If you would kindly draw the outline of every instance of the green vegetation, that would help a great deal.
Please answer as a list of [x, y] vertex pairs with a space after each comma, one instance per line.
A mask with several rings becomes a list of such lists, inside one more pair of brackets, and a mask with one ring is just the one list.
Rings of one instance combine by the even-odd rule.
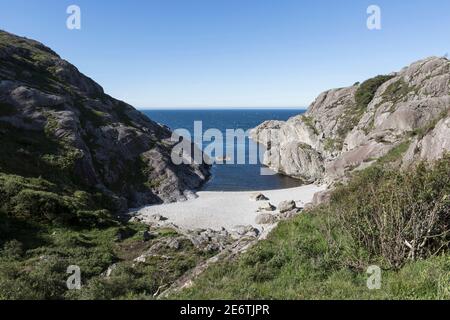
[[393, 76], [383, 75], [379, 75], [364, 82], [359, 86], [355, 94], [355, 101], [358, 109], [366, 109], [368, 105], [373, 99], [379, 87], [386, 82], [393, 78]]
[[[179, 236], [175, 231], [166, 229], [159, 233], [158, 237], [150, 241], [143, 241], [143, 232], [149, 228], [141, 224], [117, 222], [110, 227], [78, 228], [57, 227], [33, 222], [26, 219], [10, 218], [4, 211], [0, 211], [0, 300], [5, 299], [152, 299], [154, 294], [160, 289], [166, 288], [179, 277], [198, 263], [208, 257], [205, 253], [196, 250], [189, 241], [181, 241], [178, 249], [162, 246], [154, 252], [154, 256], [148, 258], [145, 262], [135, 263], [134, 259], [156, 244], [170, 238], [174, 239]], [[82, 285], [81, 290], [68, 290], [66, 284], [68, 277], [67, 268], [72, 265], [80, 266]], [[109, 277], [104, 276], [107, 269], [114, 265], [114, 269]]]
[[43, 53], [40, 56], [35, 53], [40, 50], [33, 48], [24, 49], [20, 56], [18, 55], [7, 55], [0, 60], [0, 72], [2, 69], [12, 71], [14, 74], [3, 72], [0, 73], [5, 79], [16, 80], [26, 83], [31, 87], [47, 92], [56, 92], [61, 89], [58, 84], [58, 80], [52, 72], [46, 67], [46, 63], [40, 60], [34, 60], [37, 56], [42, 57], [46, 56], [46, 60], [51, 58], [47, 54]]
[[[38, 131], [31, 131], [18, 129], [4, 122], [0, 122], [0, 172], [20, 175], [26, 177], [37, 177], [41, 176], [56, 183], [68, 183], [71, 181], [76, 181], [77, 177], [70, 175], [71, 170], [75, 164], [76, 160], [81, 156], [76, 150], [71, 148], [63, 143], [58, 142], [48, 135], [52, 127], [56, 122], [49, 120], [46, 132]], [[21, 162], [16, 160], [21, 158]]]
[[[421, 299], [450, 299], [450, 256], [448, 252], [450, 237], [450, 157], [448, 156], [431, 168], [424, 164], [418, 165], [416, 169], [405, 172], [380, 164], [356, 174], [347, 186], [338, 186], [329, 203], [306, 212], [290, 221], [282, 222], [270, 235], [236, 260], [221, 262], [211, 267], [197, 279], [195, 286], [180, 293], [172, 298], [203, 299], [219, 298], [224, 299]], [[368, 290], [366, 283], [368, 276], [366, 269], [373, 264], [382, 268], [382, 285], [380, 290]]]
[[379, 75], [364, 82], [360, 84], [355, 94], [355, 104], [347, 108], [343, 113], [338, 120], [339, 125], [339, 129], [337, 130], [338, 138], [335, 144], [334, 144], [337, 149], [341, 149], [344, 140], [346, 136], [360, 121], [362, 117], [367, 110], [368, 105], [373, 99], [377, 91], [381, 85], [393, 78], [393, 76]]
[[111, 124], [108, 118], [108, 114], [104, 112], [94, 109], [89, 106], [89, 99], [73, 93], [72, 97], [75, 106], [80, 113], [80, 117], [79, 117], [82, 127], [86, 128], [89, 124], [95, 128], [99, 128], [106, 125]]
[[377, 159], [377, 163], [380, 164], [386, 164], [393, 163], [401, 159], [401, 158], [409, 148], [411, 144], [411, 140], [406, 140], [404, 141], [393, 148], [385, 155], [384, 156]]
[[101, 224], [117, 209], [113, 199], [84, 183], [81, 177], [77, 176], [75, 168], [82, 155], [80, 151], [64, 144], [62, 140], [58, 142], [51, 137], [51, 131], [55, 129], [56, 122], [49, 118], [45, 132], [21, 130], [14, 128], [4, 122], [0, 122], [0, 194], [1, 206], [10, 217], [31, 219], [36, 221], [45, 222], [57, 225], [72, 225]]
[[113, 224], [110, 211], [114, 211], [114, 206], [109, 198], [99, 192], [95, 193], [89, 193], [85, 191], [78, 190], [71, 192], [69, 186], [62, 190], [61, 187], [42, 178], [27, 178], [19, 176], [0, 173], [0, 195], [1, 207], [11, 219], [23, 219], [35, 222], [46, 223], [57, 226], [67, 225], [76, 226], [100, 226]]
[[414, 92], [417, 91], [417, 88], [411, 86], [403, 80], [402, 79], [393, 83], [388, 86], [383, 94], [383, 101], [390, 101], [394, 102], [394, 105], [404, 100], [404, 99], [410, 92]]
[[132, 121], [128, 115], [127, 112], [131, 111], [130, 107], [126, 104], [124, 102], [121, 102], [117, 103], [114, 109], [114, 110], [120, 121], [127, 125], [132, 126], [133, 126], [133, 122]]
[[449, 114], [450, 110], [450, 109], [448, 109], [441, 112], [438, 117], [429, 122], [428, 124], [411, 132], [410, 135], [414, 137], [418, 137], [420, 140], [430, 132], [435, 129], [436, 125]]
[[317, 128], [315, 126], [314, 118], [311, 116], [303, 115], [301, 118], [302, 120], [308, 128], [309, 127], [314, 133], [314, 134], [318, 135], [319, 134]]
[[326, 138], [324, 142], [324, 147], [325, 151], [332, 152], [332, 151], [341, 150], [343, 146], [343, 140], [341, 139]]

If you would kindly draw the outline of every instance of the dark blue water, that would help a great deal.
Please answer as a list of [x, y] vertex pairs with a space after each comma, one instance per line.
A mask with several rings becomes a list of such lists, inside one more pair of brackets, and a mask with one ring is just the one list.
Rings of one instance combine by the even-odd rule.
[[[212, 128], [220, 130], [223, 134], [225, 142], [223, 156], [229, 156], [226, 152], [226, 147], [234, 146], [236, 156], [239, 151], [245, 150], [245, 164], [225, 163], [227, 164], [214, 164], [212, 171], [212, 177], [208, 183], [204, 186], [203, 190], [212, 191], [234, 191], [267, 190], [295, 187], [300, 185], [299, 181], [282, 175], [261, 175], [261, 170], [262, 166], [259, 160], [263, 159], [264, 148], [255, 144], [251, 139], [246, 138], [245, 143], [239, 142], [237, 138], [232, 141], [226, 141], [226, 129], [243, 129], [244, 131], [255, 127], [267, 120], [286, 120], [293, 116], [303, 113], [303, 110], [282, 109], [266, 110], [147, 110], [143, 112], [153, 120], [159, 123], [166, 125], [173, 130], [180, 129], [186, 129], [193, 135], [195, 121], [202, 121], [203, 132]], [[249, 151], [259, 147], [259, 157], [253, 157], [258, 159], [257, 164], [249, 164]], [[203, 142], [203, 149], [210, 142]]]

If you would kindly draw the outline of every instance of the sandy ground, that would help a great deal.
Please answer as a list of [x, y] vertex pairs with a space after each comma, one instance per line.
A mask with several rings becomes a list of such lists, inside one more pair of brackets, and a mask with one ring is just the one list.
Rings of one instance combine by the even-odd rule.
[[[255, 223], [255, 219], [258, 214], [257, 210], [263, 202], [258, 202], [250, 200], [250, 196], [258, 191], [244, 192], [208, 192], [198, 192], [198, 198], [182, 202], [152, 206], [147, 207], [140, 209], [138, 215], [144, 218], [157, 214], [164, 216], [168, 221], [186, 229], [207, 229], [220, 230], [222, 227], [229, 230], [236, 226], [242, 225], [246, 226], [251, 225], [259, 229], [263, 228]], [[295, 188], [287, 189], [260, 191], [268, 198], [270, 203], [276, 206], [281, 202], [287, 200], [292, 200], [296, 201], [298, 207], [303, 207], [304, 204], [311, 202], [315, 193], [324, 190], [324, 186], [307, 185]]]

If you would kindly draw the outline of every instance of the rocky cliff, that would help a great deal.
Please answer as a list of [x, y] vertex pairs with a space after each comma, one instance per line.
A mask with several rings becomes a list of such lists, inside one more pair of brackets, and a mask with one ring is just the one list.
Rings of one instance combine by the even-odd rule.
[[405, 168], [420, 160], [428, 161], [437, 159], [450, 150], [450, 61], [445, 58], [432, 57], [414, 63], [398, 72], [385, 76], [379, 76], [346, 88], [335, 89], [324, 92], [314, 101], [305, 114], [294, 117], [285, 122], [275, 121], [266, 121], [251, 132], [252, 138], [269, 147], [264, 160], [265, 164], [278, 172], [301, 179], [307, 182], [322, 182], [329, 183], [347, 177], [350, 172], [362, 169], [377, 161], [389, 158]]
[[[107, 95], [97, 83], [80, 73], [77, 69], [41, 43], [0, 31], [0, 197], [4, 201], [10, 201], [13, 208], [24, 204], [23, 195], [17, 200], [21, 192], [42, 192], [56, 194], [59, 198], [70, 197], [66, 204], [71, 206], [82, 197], [99, 193], [113, 200], [116, 209], [121, 210], [155, 203], [182, 200], [192, 195], [192, 190], [202, 185], [208, 175], [208, 168], [201, 165], [172, 165], [170, 154], [174, 143], [170, 141], [171, 133], [168, 129], [152, 121], [129, 105]], [[14, 181], [15, 188], [10, 188], [10, 181]]]

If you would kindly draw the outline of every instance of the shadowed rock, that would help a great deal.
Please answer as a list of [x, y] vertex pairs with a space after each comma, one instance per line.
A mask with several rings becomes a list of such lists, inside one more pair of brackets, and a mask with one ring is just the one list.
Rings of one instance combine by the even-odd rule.
[[292, 201], [285, 201], [281, 202], [278, 206], [278, 209], [280, 213], [284, 213], [290, 211], [291, 211], [297, 208], [295, 201], [291, 200]]

